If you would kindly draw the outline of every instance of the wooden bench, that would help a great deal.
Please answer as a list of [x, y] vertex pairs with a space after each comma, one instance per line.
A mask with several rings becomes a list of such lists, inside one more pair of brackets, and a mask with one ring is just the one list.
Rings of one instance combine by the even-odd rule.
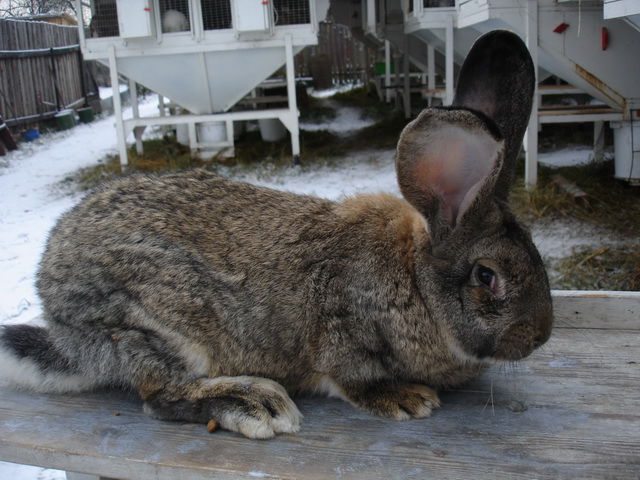
[[157, 421], [142, 414], [140, 400], [126, 393], [102, 392], [78, 395], [32, 395], [0, 387], [0, 460], [36, 465], [93, 475], [69, 476], [73, 479], [95, 478], [183, 480], [257, 478], [308, 479], [384, 479], [577, 478], [638, 479], [640, 475], [640, 293], [597, 292], [586, 296], [576, 292], [555, 293], [556, 327], [549, 344], [518, 365], [496, 366], [465, 388], [442, 393], [443, 406], [429, 419], [398, 422], [371, 417], [338, 400], [306, 398], [296, 400], [305, 418], [300, 434], [282, 435], [271, 441], [254, 441], [223, 430], [209, 435], [204, 425], [180, 424]]

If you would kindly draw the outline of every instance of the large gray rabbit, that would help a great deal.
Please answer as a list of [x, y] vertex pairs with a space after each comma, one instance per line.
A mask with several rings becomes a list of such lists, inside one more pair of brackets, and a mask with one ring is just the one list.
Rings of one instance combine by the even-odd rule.
[[513, 217], [507, 202], [520, 146], [532, 104], [534, 72], [526, 47], [515, 34], [497, 30], [479, 38], [462, 67], [454, 107], [425, 110], [403, 130], [397, 148], [397, 172], [404, 200], [387, 195], [363, 195], [335, 202], [236, 183], [203, 171], [158, 176], [134, 175], [108, 183], [62, 217], [49, 238], [37, 281], [48, 327], [17, 325], [4, 327], [0, 336], [0, 368], [17, 383], [38, 391], [66, 392], [108, 386], [137, 390], [148, 413], [162, 419], [204, 423], [215, 417], [223, 427], [256, 439], [299, 430], [301, 416], [288, 394], [307, 391], [335, 395], [373, 414], [399, 419], [427, 417], [440, 404], [435, 389], [459, 384], [480, 373], [491, 361], [522, 359], [548, 339], [552, 324], [551, 298], [543, 264], [528, 232]]

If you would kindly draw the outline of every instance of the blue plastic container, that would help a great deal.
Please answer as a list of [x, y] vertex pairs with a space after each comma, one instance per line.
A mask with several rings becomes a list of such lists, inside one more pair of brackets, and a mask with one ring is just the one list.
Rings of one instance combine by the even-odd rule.
[[24, 131], [22, 135], [24, 140], [27, 142], [30, 142], [39, 138], [40, 138], [40, 133], [38, 129], [29, 129], [25, 131]]

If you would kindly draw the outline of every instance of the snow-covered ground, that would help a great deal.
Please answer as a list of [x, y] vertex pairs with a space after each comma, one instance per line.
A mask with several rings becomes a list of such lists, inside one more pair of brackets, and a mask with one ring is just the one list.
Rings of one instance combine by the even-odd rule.
[[[0, 293], [0, 324], [32, 321], [41, 315], [41, 305], [34, 288], [34, 281], [38, 263], [49, 231], [59, 216], [80, 200], [81, 196], [61, 187], [61, 182], [77, 169], [95, 164], [108, 153], [115, 153], [117, 146], [112, 116], [67, 131], [44, 135], [40, 140], [27, 144], [23, 143], [20, 149], [0, 159], [0, 267], [4, 281]], [[262, 167], [253, 171], [229, 169], [225, 173], [240, 180], [281, 189], [335, 199], [356, 193], [385, 191], [399, 194], [395, 176], [392, 150], [359, 152], [328, 166], [276, 168]], [[602, 244], [601, 239], [585, 227], [577, 224], [534, 227], [534, 235], [543, 255], [557, 258], [568, 254], [574, 245]], [[63, 472], [0, 463], [0, 479], [23, 480], [60, 480], [65, 478]], [[331, 124], [323, 126], [330, 130], [359, 129], [367, 123], [348, 110], [342, 110]], [[589, 154], [582, 149], [542, 155], [544, 163], [564, 163], [568, 159], [583, 161]], [[153, 97], [141, 104], [141, 115], [153, 115], [156, 104]]]
[[593, 158], [593, 149], [585, 146], [586, 147], [579, 147], [567, 148], [553, 152], [541, 153], [538, 155], [538, 162], [547, 166], [558, 167], [581, 165], [591, 162]]
[[376, 123], [376, 119], [369, 117], [363, 117], [359, 109], [352, 107], [343, 107], [337, 111], [336, 118], [329, 123], [323, 122], [300, 122], [300, 128], [309, 131], [328, 130], [339, 135], [349, 135], [354, 131]]
[[[0, 323], [29, 320], [39, 315], [40, 305], [33, 288], [34, 274], [48, 233], [57, 218], [79, 200], [80, 195], [71, 195], [61, 187], [61, 182], [77, 169], [95, 164], [106, 155], [115, 152], [116, 139], [113, 116], [87, 124], [78, 126], [71, 130], [44, 135], [40, 139], [30, 143], [22, 143], [19, 149], [0, 159], [0, 190], [2, 194], [0, 201], [0, 265], [3, 271], [4, 284], [0, 296]], [[151, 100], [141, 103], [141, 115], [150, 115], [158, 104]]]

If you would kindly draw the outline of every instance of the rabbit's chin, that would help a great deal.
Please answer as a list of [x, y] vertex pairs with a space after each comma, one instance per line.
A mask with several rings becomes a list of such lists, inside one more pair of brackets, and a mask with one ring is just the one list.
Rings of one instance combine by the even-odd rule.
[[491, 356], [495, 361], [515, 361], [520, 360], [528, 356], [536, 349], [545, 343], [548, 339], [550, 335], [550, 330], [534, 332], [534, 328], [527, 324], [521, 324], [513, 327], [507, 330], [498, 343], [496, 350]]
[[550, 329], [541, 331], [528, 324], [517, 324], [507, 329], [496, 339], [494, 348], [490, 347], [491, 341], [485, 342], [485, 348], [480, 352], [470, 352], [462, 346], [462, 342], [454, 340], [450, 337], [448, 339], [448, 346], [450, 350], [458, 360], [467, 365], [476, 364], [490, 365], [516, 361], [526, 358], [547, 341], [550, 335]]

